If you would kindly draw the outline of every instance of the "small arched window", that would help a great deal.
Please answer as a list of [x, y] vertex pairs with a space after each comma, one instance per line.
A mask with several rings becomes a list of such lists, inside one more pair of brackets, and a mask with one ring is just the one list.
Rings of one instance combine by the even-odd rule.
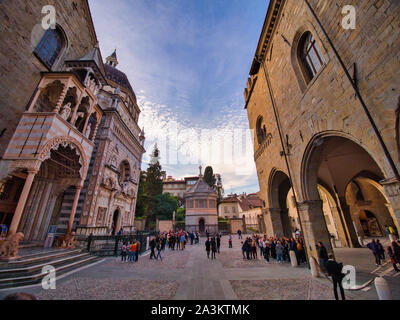
[[53, 66], [56, 60], [59, 56], [66, 42], [63, 34], [61, 30], [57, 27], [56, 29], [50, 29], [52, 28], [47, 29], [44, 35], [40, 41], [34, 52], [39, 59], [49, 68]]
[[307, 31], [302, 36], [299, 42], [298, 49], [298, 56], [303, 73], [307, 83], [311, 81], [321, 68], [323, 66], [324, 62], [320, 49], [313, 36], [311, 32]]
[[266, 128], [263, 122], [263, 117], [261, 116], [259, 116], [257, 120], [256, 127], [256, 131], [258, 144], [260, 144], [265, 140], [266, 136]]

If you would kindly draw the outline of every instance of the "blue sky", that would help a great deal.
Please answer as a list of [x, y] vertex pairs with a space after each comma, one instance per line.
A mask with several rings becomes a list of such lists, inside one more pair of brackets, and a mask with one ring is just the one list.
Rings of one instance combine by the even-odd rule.
[[[189, 175], [197, 175], [199, 163], [205, 166], [211, 164], [216, 172], [221, 174], [226, 194], [232, 192], [254, 192], [259, 190], [257, 178], [252, 155], [253, 151], [248, 133], [242, 144], [238, 143], [238, 134], [229, 145], [226, 141], [235, 134], [234, 130], [242, 130], [244, 136], [249, 124], [244, 106], [243, 91], [268, 5], [268, 0], [115, 0], [111, 2], [104, 0], [89, 0], [90, 6], [103, 57], [109, 56], [116, 47], [119, 63], [118, 68], [126, 73], [137, 96], [138, 104], [142, 111], [138, 123], [145, 128], [147, 153], [143, 157], [142, 169], [146, 168], [150, 153], [155, 143], [159, 145], [161, 152], [161, 162], [168, 175], [179, 178]], [[233, 154], [233, 161], [225, 154], [219, 153], [222, 149], [229, 153], [231, 149], [239, 146], [244, 148]]]

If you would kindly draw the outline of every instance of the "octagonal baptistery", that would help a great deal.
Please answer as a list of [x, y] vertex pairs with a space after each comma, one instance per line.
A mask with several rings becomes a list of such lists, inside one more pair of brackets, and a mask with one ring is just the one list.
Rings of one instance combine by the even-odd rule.
[[218, 231], [217, 196], [216, 191], [207, 184], [200, 173], [199, 178], [195, 185], [186, 191], [185, 195], [186, 205], [186, 230], [191, 231], [208, 232], [211, 234]]

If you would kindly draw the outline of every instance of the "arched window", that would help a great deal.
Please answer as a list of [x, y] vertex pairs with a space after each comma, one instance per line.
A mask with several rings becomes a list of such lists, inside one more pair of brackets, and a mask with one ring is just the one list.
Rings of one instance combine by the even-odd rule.
[[299, 42], [298, 49], [298, 56], [303, 73], [307, 83], [311, 81], [321, 68], [324, 63], [323, 57], [320, 50], [318, 45], [315, 40], [311, 32], [307, 31], [302, 36]]
[[266, 128], [264, 124], [263, 123], [263, 117], [261, 116], [259, 116], [257, 120], [256, 127], [257, 140], [260, 145], [265, 139], [266, 137]]
[[60, 54], [66, 42], [63, 34], [59, 28], [53, 29], [49, 28], [45, 33], [34, 52], [37, 56], [47, 67], [51, 68], [56, 60]]

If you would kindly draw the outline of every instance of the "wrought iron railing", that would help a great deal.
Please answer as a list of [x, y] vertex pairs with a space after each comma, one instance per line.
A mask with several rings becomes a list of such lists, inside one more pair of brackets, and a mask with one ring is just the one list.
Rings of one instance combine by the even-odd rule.
[[87, 237], [79, 239], [81, 243], [84, 242], [86, 243], [86, 248], [89, 253], [101, 256], [117, 256], [120, 254], [123, 243], [131, 243], [138, 240], [140, 243], [140, 253], [144, 253], [148, 249], [148, 245], [150, 241], [153, 236], [158, 234], [155, 232], [136, 232], [138, 233], [119, 236], [117, 235], [113, 236], [105, 235], [90, 235]]

